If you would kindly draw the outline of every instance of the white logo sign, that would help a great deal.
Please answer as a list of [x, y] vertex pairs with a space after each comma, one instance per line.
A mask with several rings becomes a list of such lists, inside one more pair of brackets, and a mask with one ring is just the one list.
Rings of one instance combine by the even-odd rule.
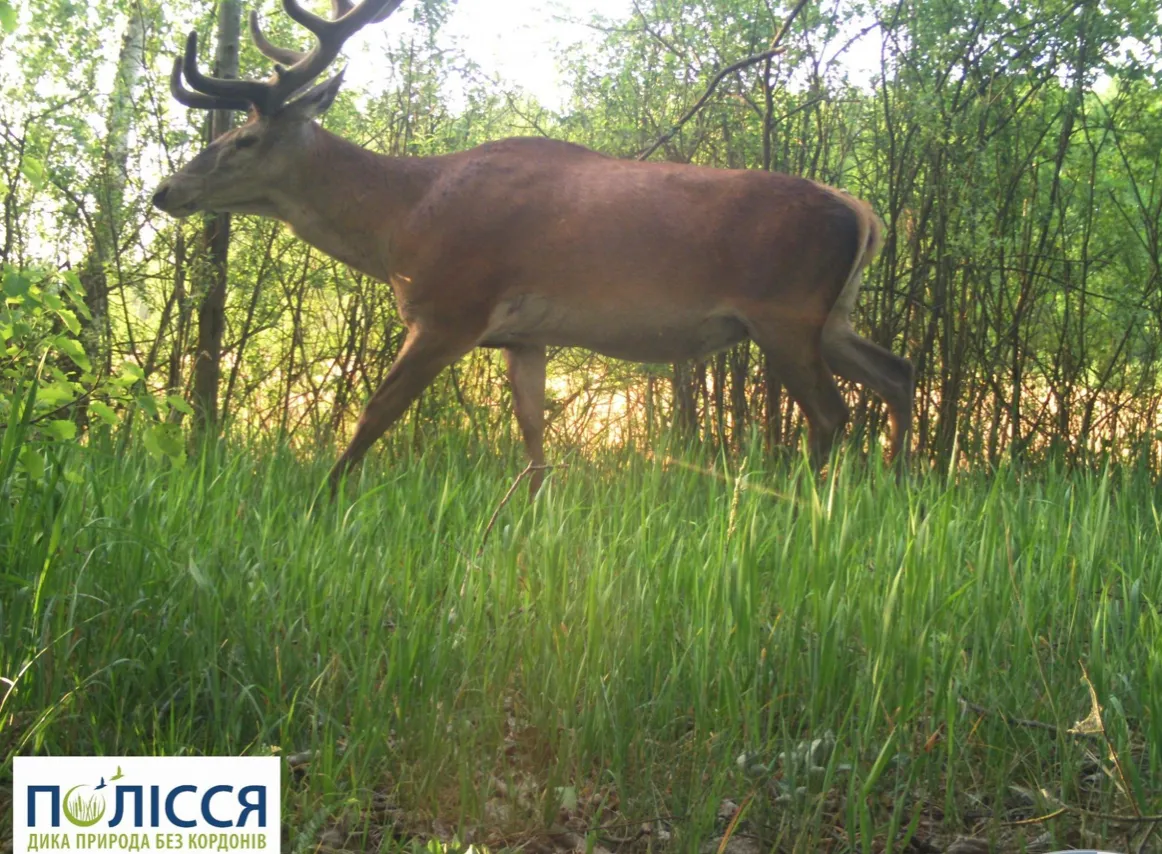
[[156, 850], [279, 853], [280, 840], [280, 764], [276, 757], [14, 757], [14, 854], [54, 854], [61, 851], [139, 852]]

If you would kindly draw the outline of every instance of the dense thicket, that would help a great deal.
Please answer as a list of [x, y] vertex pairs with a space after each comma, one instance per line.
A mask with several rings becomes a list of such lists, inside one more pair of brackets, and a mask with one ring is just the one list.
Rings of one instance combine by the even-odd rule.
[[[856, 322], [876, 341], [908, 356], [918, 368], [916, 449], [938, 464], [1057, 454], [1077, 463], [1113, 455], [1159, 464], [1162, 392], [1158, 366], [1162, 336], [1162, 190], [1155, 181], [1162, 156], [1162, 102], [1158, 97], [1159, 12], [1148, 0], [1025, 3], [1012, 0], [930, 0], [805, 6], [789, 27], [783, 54], [729, 74], [698, 113], [673, 130], [722, 67], [767, 48], [790, 10], [761, 0], [639, 0], [621, 21], [595, 21], [601, 40], [566, 53], [572, 96], [559, 112], [487, 79], [438, 38], [451, 7], [431, 0], [405, 6], [406, 35], [391, 21], [357, 60], [383, 68], [377, 89], [348, 91], [325, 119], [330, 128], [375, 150], [415, 156], [454, 150], [504, 135], [545, 133], [632, 158], [665, 136], [653, 158], [806, 174], [871, 200], [888, 225], [888, 243], [868, 278]], [[390, 363], [402, 333], [389, 290], [298, 242], [270, 220], [233, 218], [221, 315], [206, 309], [215, 278], [207, 227], [197, 219], [175, 223], [148, 208], [152, 184], [202, 145], [205, 117], [175, 105], [167, 91], [168, 60], [189, 21], [212, 43], [217, 11], [213, 4], [51, 0], [31, 4], [0, 0], [0, 193], [4, 202], [0, 249], [7, 300], [3, 321], [6, 406], [39, 369], [44, 424], [123, 422], [135, 399], [143, 406], [152, 448], [179, 453], [177, 424], [191, 399], [223, 428], [244, 435], [276, 433], [311, 446], [341, 437]], [[697, 364], [642, 368], [565, 351], [553, 362], [549, 404], [551, 442], [646, 440], [670, 426], [734, 447], [757, 427], [772, 444], [794, 439], [797, 414], [757, 350], [745, 345]], [[441, 377], [394, 439], [419, 442], [428, 428], [457, 424], [482, 439], [510, 429], [502, 372], [494, 354], [478, 353]], [[201, 325], [223, 325], [213, 408], [194, 380]], [[880, 404], [853, 389], [853, 412], [865, 447], [883, 430]], [[268, 1], [262, 10], [278, 35], [291, 32]], [[264, 69], [263, 60], [246, 45], [241, 68]]]

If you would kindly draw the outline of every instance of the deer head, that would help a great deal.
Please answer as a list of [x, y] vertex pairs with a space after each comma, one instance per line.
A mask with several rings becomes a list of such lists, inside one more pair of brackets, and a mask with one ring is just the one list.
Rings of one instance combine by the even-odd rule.
[[342, 71], [324, 82], [312, 84], [336, 58], [345, 41], [367, 23], [385, 20], [400, 4], [401, 0], [365, 0], [353, 8], [349, 0], [332, 0], [332, 18], [328, 20], [306, 10], [295, 0], [282, 0], [287, 15], [314, 34], [316, 42], [310, 51], [299, 51], [272, 45], [261, 31], [255, 11], [249, 14], [250, 33], [260, 52], [276, 62], [272, 76], [264, 81], [228, 79], [205, 75], [197, 67], [197, 32], [189, 32], [183, 56], [176, 57], [171, 75], [171, 91], [176, 100], [189, 107], [213, 110], [235, 110], [249, 112], [245, 124], [221, 135], [179, 171], [161, 182], [151, 200], [158, 209], [178, 218], [202, 211], [274, 214], [272, 193], [297, 170], [293, 167], [308, 153], [315, 130], [313, 120], [330, 106], [342, 83]]

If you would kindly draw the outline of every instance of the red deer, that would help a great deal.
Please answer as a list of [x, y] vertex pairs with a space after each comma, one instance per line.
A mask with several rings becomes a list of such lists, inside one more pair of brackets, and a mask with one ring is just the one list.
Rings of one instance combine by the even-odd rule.
[[250, 31], [260, 51], [277, 64], [266, 81], [213, 78], [198, 70], [196, 33], [191, 33], [170, 77], [173, 96], [187, 107], [249, 111], [247, 122], [222, 135], [156, 189], [152, 204], [177, 218], [200, 212], [233, 212], [274, 217], [318, 249], [393, 288], [408, 334], [395, 362], [365, 407], [352, 440], [331, 470], [331, 490], [443, 369], [477, 346], [504, 349], [516, 415], [532, 463], [542, 467], [547, 346], [576, 346], [621, 359], [660, 363], [695, 359], [749, 339], [759, 346], [808, 420], [810, 450], [817, 465], [825, 461], [849, 414], [832, 373], [871, 388], [887, 402], [891, 425], [889, 457], [902, 456], [911, 422], [912, 364], [856, 334], [848, 320], [858, 296], [862, 272], [880, 247], [882, 224], [865, 202], [811, 180], [775, 173], [616, 159], [564, 141], [516, 137], [437, 157], [392, 157], [369, 152], [325, 130], [314, 121], [335, 99], [343, 73], [313, 85], [352, 34], [370, 21], [385, 19], [402, 0], [333, 0], [331, 20], [309, 13], [294, 0], [283, 0], [286, 13], [314, 35], [315, 45], [305, 53], [272, 45], [250, 13]]

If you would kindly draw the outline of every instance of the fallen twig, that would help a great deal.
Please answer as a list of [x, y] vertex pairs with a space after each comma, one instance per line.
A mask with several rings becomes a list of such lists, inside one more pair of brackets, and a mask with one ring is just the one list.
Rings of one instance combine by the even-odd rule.
[[1024, 819], [1001, 822], [1006, 826], [1018, 826], [1038, 824], [1046, 822], [1069, 812], [1068, 807], [1062, 807], [1050, 813], [1040, 816]]
[[1013, 826], [1043, 823], [1066, 814], [1083, 816], [1089, 818], [1117, 823], [1136, 824], [1162, 824], [1162, 814], [1148, 815], [1123, 815], [1099, 812], [1075, 806], [1066, 805], [1050, 813], [1041, 816], [1025, 819], [1001, 822], [1005, 826]]
[[1052, 724], [1037, 720], [1021, 718], [974, 703], [960, 697], [958, 701], [962, 708], [984, 715], [994, 716], [998, 717], [1010, 725], [1040, 730], [1058, 734], [1066, 734], [1078, 737], [1094, 740], [1100, 737], [1095, 733], [1080, 732], [1063, 728]]

